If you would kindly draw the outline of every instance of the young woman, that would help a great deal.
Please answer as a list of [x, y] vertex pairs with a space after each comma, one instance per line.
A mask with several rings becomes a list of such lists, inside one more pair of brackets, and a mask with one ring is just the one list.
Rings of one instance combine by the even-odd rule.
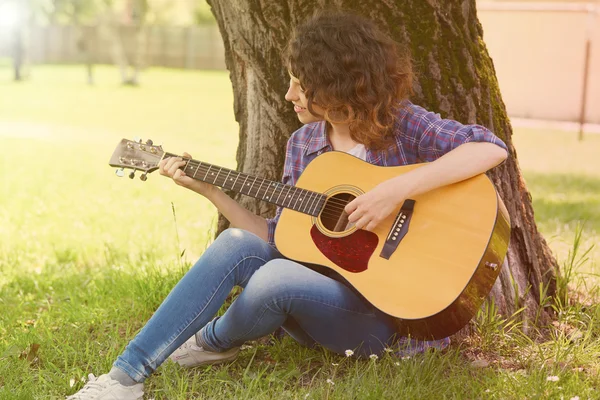
[[[361, 357], [379, 353], [395, 344], [395, 328], [391, 318], [375, 308], [335, 274], [286, 259], [274, 247], [274, 234], [281, 208], [273, 219], [265, 219], [246, 210], [219, 189], [186, 176], [181, 169], [186, 163], [180, 158], [169, 158], [160, 162], [160, 173], [173, 179], [175, 183], [208, 198], [235, 227], [223, 232], [175, 287], [153, 316], [117, 359], [109, 373], [91, 381], [70, 399], [142, 399], [144, 381], [169, 357], [181, 365], [189, 367], [233, 360], [244, 342], [266, 336], [281, 327], [297, 341], [308, 346], [319, 345], [340, 354], [351, 348]], [[377, 165], [404, 165], [419, 162], [428, 162], [425, 166], [383, 182], [370, 191], [356, 198], [345, 207], [351, 221], [359, 228], [371, 230], [407, 198], [480, 174], [502, 162], [507, 156], [506, 146], [486, 128], [443, 119], [407, 101], [411, 88], [412, 72], [408, 54], [399, 50], [396, 43], [369, 21], [357, 16], [337, 13], [317, 15], [297, 28], [289, 44], [287, 63], [290, 75], [289, 89], [285, 96], [304, 125], [288, 140], [283, 183], [293, 185], [309, 162], [321, 153], [332, 150], [346, 152]], [[235, 285], [245, 288], [222, 317], [214, 317]]]

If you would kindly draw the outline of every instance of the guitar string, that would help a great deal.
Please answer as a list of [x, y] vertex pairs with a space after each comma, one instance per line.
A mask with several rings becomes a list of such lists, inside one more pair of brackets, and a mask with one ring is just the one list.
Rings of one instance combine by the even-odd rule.
[[[274, 203], [277, 205], [287, 208], [293, 209], [302, 212], [301, 209], [309, 210], [322, 210], [316, 216], [339, 218], [343, 208], [337, 207], [334, 205], [329, 204], [326, 198], [322, 197], [323, 195], [317, 193], [318, 197], [314, 198], [310, 200], [311, 193], [309, 192], [307, 197], [302, 199], [296, 194], [289, 200], [284, 199]], [[263, 196], [269, 193], [268, 188], [258, 190], [254, 195], [250, 195], [254, 186], [254, 181], [251, 187], [246, 194], [241, 189], [234, 189], [235, 191], [258, 198], [263, 198]], [[277, 196], [281, 196], [287, 187], [291, 191], [294, 189], [300, 189], [293, 186], [279, 184], [284, 187], [281, 189], [275, 189], [269, 200], [271, 200]], [[220, 183], [225, 184], [226, 181], [219, 183], [217, 178], [213, 184], [220, 186]], [[207, 172], [208, 169], [203, 170], [198, 167], [198, 171]], [[307, 212], [303, 212], [306, 214], [315, 216], [313, 213]], [[307, 200], [308, 199], [309, 203], [308, 205], [302, 206]], [[297, 208], [295, 206], [298, 201], [300, 204]], [[252, 176], [248, 175], [246, 177], [253, 178]], [[315, 199], [316, 201], [316, 208], [315, 205]]]
[[[314, 209], [314, 200], [318, 199], [317, 206], [324, 200], [325, 202], [320, 208], [322, 211], [316, 215], [338, 219], [342, 213], [345, 213], [344, 206], [350, 202], [330, 198], [329, 199], [318, 196], [325, 196], [317, 192], [307, 191], [310, 198], [313, 194], [317, 194], [318, 197], [312, 200], [310, 205], [303, 207], [308, 210]], [[303, 208], [302, 204], [305, 200], [302, 201], [296, 193], [293, 198], [289, 202], [288, 206], [285, 205], [285, 200], [281, 201], [281, 206], [299, 211]], [[274, 182], [283, 187], [282, 189], [274, 189], [271, 198], [276, 194], [276, 190], [279, 190], [279, 196], [282, 194], [286, 187], [291, 191], [292, 189], [297, 190], [307, 190]], [[196, 163], [189, 162], [185, 168], [191, 165], [192, 169], [197, 166], [198, 167], [194, 174], [198, 171], [208, 173], [211, 168], [201, 168], [201, 164], [197, 165]], [[268, 193], [268, 187], [264, 189], [264, 193], [261, 194], [261, 190], [260, 186], [255, 195], [264, 199], [264, 195]], [[226, 178], [220, 177], [220, 172], [213, 183], [213, 184], [221, 186], [218, 182], [219, 179], [223, 179], [222, 185], [226, 183]], [[238, 173], [239, 175], [236, 180], [241, 176], [246, 176], [246, 178], [253, 178], [253, 176], [226, 169], [226, 171]], [[300, 207], [291, 206], [291, 205], [295, 198], [296, 202], [301, 201]], [[342, 205], [341, 207], [336, 206], [335, 201]], [[305, 214], [313, 215], [312, 213], [304, 212]], [[221, 169], [221, 173], [223, 172], [221, 167], [216, 167]], [[252, 188], [247, 192], [251, 193]], [[259, 180], [263, 178], [255, 178]], [[256, 183], [256, 179], [252, 186]], [[263, 183], [268, 180], [263, 180]], [[241, 192], [241, 187], [239, 191]]]
[[[217, 166], [220, 170], [213, 184], [220, 185], [216, 182], [220, 179], [223, 179], [222, 185], [227, 182], [226, 178], [220, 176], [223, 171], [224, 170], [230, 173], [232, 172], [238, 174], [238, 178], [241, 176], [245, 176], [247, 181], [248, 178], [255, 178], [250, 191], [258, 179], [262, 179], [262, 185], [269, 180], [256, 177], [236, 171], [222, 168]], [[325, 196], [324, 194], [288, 185], [286, 185], [273, 181], [269, 181], [276, 183], [280, 186], [284, 187], [280, 189], [279, 187], [273, 190], [273, 194], [276, 194], [276, 190], [279, 190], [279, 194], [280, 196], [285, 188], [289, 188], [289, 191], [296, 190], [300, 190], [305, 191], [308, 196], [312, 196], [313, 194], [317, 194], [317, 196]], [[345, 206], [351, 202], [349, 201], [339, 200], [334, 198], [325, 199], [326, 203], [330, 203], [333, 207], [326, 207], [339, 212], [343, 211]], [[197, 162], [190, 160], [183, 169], [187, 169], [191, 165], [192, 169], [196, 168], [194, 175], [199, 171], [207, 174], [213, 166], [204, 167], [202, 162]], [[263, 190], [260, 186], [257, 191], [256, 196], [262, 197], [268, 193], [269, 185], [264, 191], [263, 195], [258, 194]], [[292, 199], [298, 201], [296, 193]], [[308, 207], [312, 208], [313, 206]]]
[[[303, 191], [311, 198], [316, 194], [315, 199], [310, 200], [311, 204], [307, 207], [308, 210], [317, 209], [322, 200], [325, 201], [321, 207], [321, 211], [318, 215], [328, 217], [339, 218], [341, 213], [345, 212], [345, 206], [352, 201], [340, 200], [333, 198], [327, 198], [325, 194], [304, 189], [257, 177], [240, 172], [221, 167], [215, 166], [192, 159], [187, 159], [175, 154], [166, 152], [163, 158], [180, 157], [184, 160], [187, 160], [187, 164], [182, 168], [185, 169], [191, 166], [196, 168], [194, 175], [199, 171], [208, 173], [212, 167], [218, 168], [219, 172], [212, 185], [222, 186], [217, 183], [222, 172], [234, 173], [238, 175], [236, 181], [241, 177], [245, 176], [246, 180], [249, 178], [255, 178], [249, 191], [249, 194], [259, 178], [262, 180], [261, 184], [255, 195], [264, 199], [263, 195], [267, 194], [270, 185], [265, 188], [262, 196], [259, 194], [264, 183], [268, 181], [278, 185], [273, 191], [274, 196], [279, 189], [279, 197], [287, 187], [288, 189], [288, 194], [293, 190], [296, 192], [299, 190]], [[285, 198], [282, 202], [282, 206], [286, 208], [297, 209], [291, 206], [291, 202], [296, 202], [301, 201], [298, 212], [305, 200], [301, 200], [299, 194], [295, 192], [287, 207], [285, 205]], [[223, 185], [228, 181], [223, 177]], [[316, 208], [313, 201], [318, 200]], [[232, 187], [237, 191], [234, 184]], [[312, 215], [310, 212], [306, 214]], [[207, 164], [207, 167], [203, 165]]]
[[[246, 174], [240, 172], [219, 167], [215, 167], [220, 169], [218, 175], [213, 184], [217, 184], [217, 181], [219, 178], [224, 179], [223, 184], [227, 183], [226, 182], [226, 178], [219, 177], [224, 170], [230, 173], [232, 172], [238, 174], [238, 180], [240, 176], [245, 176], [247, 180], [247, 178], [256, 178], [252, 185], [256, 184], [256, 180], [261, 179], [263, 184], [268, 181], [275, 183], [280, 186], [284, 187], [281, 189], [277, 188], [273, 190], [274, 195], [276, 193], [275, 190], [280, 190], [279, 196], [285, 188], [289, 188], [289, 191], [294, 190], [301, 190], [306, 192], [311, 197], [314, 193], [318, 196], [326, 196], [324, 194], [293, 186], [280, 183], [275, 181], [271, 181]], [[195, 165], [197, 169], [196, 173], [199, 169], [199, 171], [208, 173], [208, 172], [212, 167], [210, 164], [208, 168], [202, 166], [202, 161], [198, 164], [192, 160], [183, 168], [187, 168], [191, 163], [193, 168]], [[352, 201], [339, 200], [334, 198], [326, 199], [328, 203], [332, 203], [342, 207], [336, 210], [343, 210], [344, 206], [348, 204]], [[256, 195], [258, 196], [262, 188], [259, 187]], [[265, 188], [264, 194], [268, 194], [268, 188]]]
[[[236, 171], [202, 162], [192, 159], [187, 159], [172, 153], [166, 153], [165, 156], [176, 157], [181, 157], [183, 161], [187, 160], [187, 164], [183, 168], [187, 168], [191, 165], [196, 167], [195, 173], [199, 171], [208, 173], [212, 167], [219, 168], [219, 172], [213, 184], [218, 185], [217, 180], [223, 172], [235, 173], [239, 175], [237, 179], [241, 176], [245, 176], [247, 181], [248, 178], [255, 178], [251, 188], [252, 188], [258, 179], [262, 180], [261, 185], [257, 191], [256, 196], [263, 196], [259, 195], [263, 184], [268, 181], [284, 187], [280, 191], [279, 196], [287, 186], [289, 189], [288, 194], [293, 190], [291, 189], [305, 191], [310, 196], [316, 194], [318, 200], [319, 196], [326, 196], [324, 194], [280, 183], [275, 181], [271, 181]], [[333, 198], [325, 198], [325, 203], [323, 206], [323, 212], [326, 209], [330, 209], [339, 213], [344, 212], [344, 207], [352, 201], [340, 200]], [[268, 193], [268, 186], [264, 191], [263, 195]], [[295, 193], [292, 201], [298, 197], [296, 193]], [[329, 216], [338, 216], [338, 214], [329, 214]], [[313, 204], [308, 208], [310, 209], [314, 207], [314, 199]], [[227, 181], [223, 177], [224, 180], [223, 185]], [[325, 207], [329, 203], [331, 207]], [[285, 208], [295, 208], [289, 206]], [[206, 168], [203, 164], [207, 164]], [[275, 195], [275, 190], [273, 192]]]

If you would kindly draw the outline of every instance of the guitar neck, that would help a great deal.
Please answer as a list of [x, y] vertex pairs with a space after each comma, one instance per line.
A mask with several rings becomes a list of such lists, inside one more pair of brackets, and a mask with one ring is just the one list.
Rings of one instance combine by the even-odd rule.
[[[186, 175], [197, 180], [258, 199], [303, 213], [314, 216], [318, 216], [323, 208], [327, 199], [324, 194], [265, 179], [189, 158], [186, 165], [182, 168]], [[165, 153], [164, 158], [179, 157], [175, 154]]]

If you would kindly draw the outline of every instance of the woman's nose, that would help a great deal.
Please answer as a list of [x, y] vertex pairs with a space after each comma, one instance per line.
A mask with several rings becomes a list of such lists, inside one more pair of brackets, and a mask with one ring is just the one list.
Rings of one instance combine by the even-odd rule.
[[298, 99], [297, 92], [296, 94], [292, 87], [291, 84], [288, 88], [288, 90], [285, 95], [285, 99], [288, 101], [293, 101]]

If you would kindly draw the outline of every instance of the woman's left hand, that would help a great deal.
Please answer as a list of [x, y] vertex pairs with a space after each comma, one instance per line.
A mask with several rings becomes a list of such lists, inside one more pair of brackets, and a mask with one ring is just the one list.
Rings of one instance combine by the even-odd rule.
[[352, 201], [345, 207], [345, 211], [349, 214], [349, 222], [354, 223], [357, 228], [371, 231], [394, 211], [396, 207], [409, 197], [409, 192], [402, 177], [397, 177], [383, 182], [364, 194], [359, 196]]

